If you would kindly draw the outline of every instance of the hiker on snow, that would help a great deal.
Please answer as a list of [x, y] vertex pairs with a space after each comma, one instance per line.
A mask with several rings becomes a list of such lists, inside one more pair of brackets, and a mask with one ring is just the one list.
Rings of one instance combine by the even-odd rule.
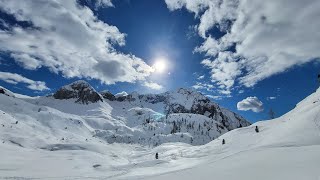
[[255, 128], [256, 133], [260, 132], [259, 131], [259, 129], [257, 125]]

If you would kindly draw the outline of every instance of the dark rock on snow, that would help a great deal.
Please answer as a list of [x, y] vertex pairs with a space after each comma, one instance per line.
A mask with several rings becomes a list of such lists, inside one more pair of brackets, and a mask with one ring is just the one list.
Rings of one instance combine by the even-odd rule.
[[56, 99], [77, 99], [75, 102], [84, 104], [93, 103], [100, 101], [103, 101], [103, 99], [99, 93], [95, 91], [95, 90], [90, 84], [85, 81], [80, 80], [65, 86], [64, 86], [57, 91], [53, 96]]

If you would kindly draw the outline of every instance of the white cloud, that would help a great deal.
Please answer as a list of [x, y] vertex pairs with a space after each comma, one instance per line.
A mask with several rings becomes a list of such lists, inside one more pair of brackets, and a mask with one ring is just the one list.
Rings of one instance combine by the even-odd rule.
[[[200, 46], [195, 48], [195, 52], [203, 52], [208, 57], [201, 62], [207, 67], [211, 69], [211, 75], [212, 81], [220, 84], [222, 89], [231, 90], [236, 82], [248, 87], [252, 87], [258, 82], [273, 75], [283, 72], [295, 66], [310, 62], [320, 57], [320, 35], [319, 31], [320, 27], [320, 1], [316, 0], [309, 0], [305, 1], [297, 0], [269, 0], [265, 1], [257, 0], [248, 1], [230, 0], [165, 0], [169, 9], [174, 10], [184, 8], [195, 14], [200, 21], [197, 26], [199, 35], [204, 39], [204, 43]], [[214, 27], [217, 27], [226, 34], [216, 40], [207, 33]], [[235, 45], [236, 52], [223, 52]]]
[[216, 96], [212, 95], [204, 95], [207, 97], [215, 100], [219, 100], [223, 99], [224, 96], [214, 95]]
[[200, 76], [196, 79], [201, 80], [205, 78], [205, 75], [202, 75]]
[[113, 5], [111, 1], [112, 0], [95, 0], [95, 3], [96, 7], [102, 7], [100, 6], [107, 7], [113, 7]]
[[237, 109], [242, 111], [246, 111], [251, 110], [254, 112], [259, 112], [263, 111], [263, 103], [256, 97], [246, 97], [248, 98], [244, 99], [241, 101], [237, 103]]
[[275, 100], [277, 98], [273, 96], [270, 97], [267, 97], [267, 100]]
[[231, 95], [231, 91], [217, 88], [214, 88], [216, 87], [212, 84], [199, 82], [195, 82], [197, 83], [191, 87], [197, 90], [205, 90], [209, 92], [215, 92], [221, 96], [221, 95], [225, 95], [226, 97], [230, 97]]
[[164, 87], [161, 85], [153, 82], [149, 82], [145, 81], [143, 85], [143, 86], [147, 87], [151, 89], [158, 90], [160, 90]]
[[215, 82], [222, 87], [221, 89], [229, 90], [234, 84], [235, 82], [235, 78], [241, 74], [241, 69], [240, 71], [239, 65], [236, 58], [233, 53], [229, 52], [220, 52], [215, 60], [212, 60], [206, 59], [201, 62], [205, 67], [209, 67], [211, 70], [211, 78], [213, 82]]
[[28, 54], [23, 54], [11, 53], [11, 57], [14, 58], [17, 63], [22, 65], [25, 69], [34, 70], [40, 67], [41, 67], [41, 65], [39, 61], [40, 60], [38, 60], [33, 57], [32, 57]]
[[194, 52], [205, 52], [206, 56], [216, 56], [219, 52], [220, 51], [219, 46], [219, 42], [215, 39], [210, 36], [209, 36], [201, 46], [195, 48]]
[[34, 90], [41, 91], [45, 90], [49, 90], [49, 88], [47, 87], [45, 82], [39, 81], [35, 81], [27, 78], [15, 73], [5, 72], [0, 72], [0, 80], [4, 81], [8, 83], [16, 85], [16, 84], [21, 83], [27, 84], [27, 88]]
[[211, 84], [203, 83], [199, 82], [195, 82], [197, 83], [191, 87], [195, 88], [193, 89], [200, 90], [213, 91], [214, 86]]
[[[121, 33], [117, 27], [108, 24], [98, 19], [91, 10], [85, 6], [80, 6], [77, 0], [57, 0], [53, 1], [49, 0], [22, 1], [16, 0], [0, 0], [0, 10], [12, 15], [19, 21], [27, 21], [33, 26], [26, 28], [10, 24], [9, 30], [0, 30], [0, 51], [10, 53], [17, 63], [27, 69], [34, 70], [44, 66], [54, 73], [61, 73], [64, 77], [71, 78], [75, 77], [82, 78], [97, 79], [106, 84], [112, 84], [116, 82], [128, 82], [145, 81], [152, 71], [152, 68], [141, 59], [132, 55], [126, 54], [116, 51], [114, 47], [118, 45], [121, 46], [125, 45], [125, 38], [126, 34]], [[95, 2], [97, 6], [112, 6], [111, 0], [99, 0]]]

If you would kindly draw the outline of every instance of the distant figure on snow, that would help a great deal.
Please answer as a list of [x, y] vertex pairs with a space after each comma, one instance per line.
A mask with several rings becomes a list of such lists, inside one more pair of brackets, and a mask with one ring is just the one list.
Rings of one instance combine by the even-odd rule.
[[156, 153], [155, 156], [156, 159], [158, 159], [158, 153]]
[[226, 144], [225, 143], [225, 139], [222, 140], [222, 145]]
[[257, 125], [255, 128], [256, 133], [259, 133], [259, 129]]

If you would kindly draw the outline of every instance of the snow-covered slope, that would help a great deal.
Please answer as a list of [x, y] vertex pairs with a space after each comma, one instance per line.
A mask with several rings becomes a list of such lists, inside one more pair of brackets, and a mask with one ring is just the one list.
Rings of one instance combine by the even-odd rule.
[[[291, 179], [312, 179], [316, 180], [320, 178], [319, 168], [320, 156], [320, 89], [302, 101], [291, 111], [279, 118], [272, 120], [258, 122], [248, 127], [233, 130], [221, 136], [217, 139], [203, 146], [195, 147], [183, 148], [184, 153], [177, 162], [184, 162], [189, 165], [183, 165], [182, 170], [169, 170], [165, 173], [157, 176], [149, 176], [143, 179], [182, 179], [186, 180], [198, 178], [201, 179], [253, 179], [280, 179], [278, 180]], [[255, 126], [259, 127], [260, 133], [255, 133]], [[132, 179], [140, 179], [135, 175], [138, 173], [133, 173]], [[221, 144], [223, 138], [226, 142], [225, 146]], [[162, 168], [158, 167], [153, 167], [154, 171]], [[198, 160], [193, 162], [194, 157]]]
[[0, 87], [0, 94], [7, 95], [5, 96], [15, 97], [15, 94], [12, 92], [1, 86]]
[[120, 143], [138, 144], [156, 146], [163, 143], [170, 142], [183, 142], [195, 145], [205, 144], [225, 133], [233, 129], [250, 125], [248, 121], [234, 113], [221, 107], [215, 103], [211, 102], [207, 97], [195, 91], [184, 89], [158, 94], [139, 95], [136, 91], [130, 94], [114, 95], [107, 91], [103, 91], [99, 93], [85, 81], [77, 81], [68, 85], [64, 86], [51, 96], [31, 98], [21, 98], [25, 101], [33, 105], [38, 105], [52, 108], [65, 113], [80, 116], [88, 126], [94, 136], [109, 143], [119, 142]]
[[[282, 179], [319, 179], [320, 145], [320, 89], [297, 105], [294, 109], [278, 119], [258, 122], [250, 126], [240, 128], [227, 132], [227, 128], [224, 134], [205, 145], [195, 146], [184, 143], [176, 142], [175, 138], [180, 141], [195, 139], [199, 136], [206, 137], [197, 133], [197, 123], [207, 125], [199, 128], [216, 127], [211, 133], [221, 130], [217, 125], [223, 125], [207, 116], [199, 114], [192, 114], [176, 113], [159, 115], [160, 110], [165, 110], [161, 104], [166, 102], [150, 103], [150, 107], [140, 107], [133, 104], [141, 101], [106, 101], [85, 105], [76, 103], [72, 100], [56, 100], [51, 97], [29, 98], [24, 99], [0, 94], [0, 179], [30, 179], [34, 178], [47, 179], [250, 179]], [[152, 139], [163, 142], [171, 142], [148, 147], [137, 144], [121, 144], [117, 143], [109, 144], [108, 133], [118, 132], [118, 136], [122, 135], [123, 141], [126, 134], [132, 137], [139, 137], [144, 130], [147, 138], [148, 133], [157, 132], [157, 135], [150, 134]], [[144, 115], [155, 121], [163, 118], [163, 123], [149, 122], [147, 126], [139, 126], [145, 122]], [[163, 140], [165, 131], [177, 130], [180, 128], [188, 133], [170, 133], [165, 136], [171, 137]], [[187, 132], [190, 125], [178, 127], [185, 122], [195, 123], [192, 133]], [[155, 152], [159, 152], [159, 159], [155, 160]], [[260, 133], [255, 133], [255, 126], [259, 127]], [[222, 145], [221, 140], [225, 138], [226, 144]], [[142, 128], [156, 129], [149, 131]], [[118, 126], [120, 129], [111, 129]], [[134, 121], [129, 117], [135, 117]], [[211, 126], [210, 123], [218, 123]], [[215, 135], [209, 133], [210, 137]], [[180, 122], [176, 120], [182, 118]], [[156, 124], [160, 126], [152, 126]]]

